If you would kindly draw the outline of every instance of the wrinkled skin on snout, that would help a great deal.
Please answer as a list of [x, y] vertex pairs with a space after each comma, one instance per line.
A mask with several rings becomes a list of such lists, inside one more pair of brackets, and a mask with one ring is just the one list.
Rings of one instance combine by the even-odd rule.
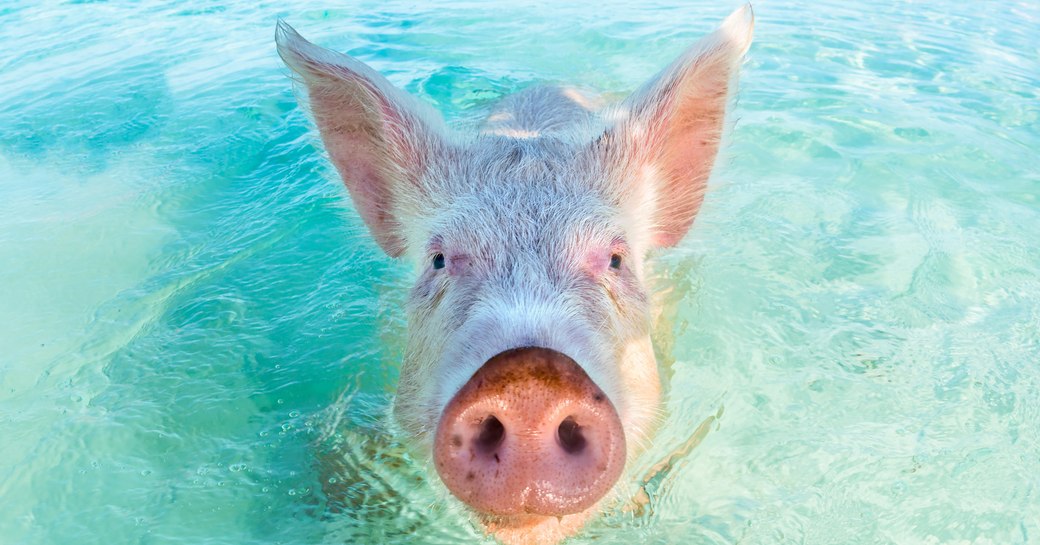
[[448, 130], [435, 112], [399, 90], [362, 62], [311, 44], [282, 22], [277, 29], [278, 52], [302, 83], [326, 149], [362, 218], [383, 251], [413, 263], [417, 276], [408, 298], [408, 341], [393, 413], [414, 444], [426, 450], [447, 490], [468, 506], [486, 530], [505, 543], [553, 543], [575, 532], [613, 496], [628, 460], [649, 440], [661, 405], [658, 371], [650, 338], [652, 316], [645, 259], [649, 251], [677, 244], [690, 227], [701, 204], [723, 132], [726, 108], [741, 60], [750, 44], [753, 23], [750, 6], [740, 9], [621, 104], [600, 108], [594, 99], [569, 88], [533, 87], [505, 99], [489, 116], [481, 132], [464, 138]]

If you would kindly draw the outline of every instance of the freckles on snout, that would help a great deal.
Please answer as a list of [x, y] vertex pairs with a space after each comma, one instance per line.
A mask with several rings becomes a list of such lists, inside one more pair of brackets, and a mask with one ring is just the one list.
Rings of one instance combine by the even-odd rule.
[[596, 504], [613, 486], [619, 477], [625, 462], [625, 440], [618, 413], [605, 395], [570, 358], [548, 349], [519, 349], [500, 354], [485, 364], [446, 407], [436, 433], [434, 455], [437, 471], [451, 492], [480, 513], [495, 515], [534, 514], [548, 516], [561, 516], [580, 512]]

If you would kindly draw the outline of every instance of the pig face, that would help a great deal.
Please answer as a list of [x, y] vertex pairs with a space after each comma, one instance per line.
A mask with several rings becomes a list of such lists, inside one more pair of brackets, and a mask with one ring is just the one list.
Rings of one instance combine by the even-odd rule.
[[376, 241], [390, 255], [413, 263], [417, 276], [408, 298], [409, 336], [393, 413], [415, 444], [429, 452], [442, 481], [500, 539], [507, 542], [555, 541], [576, 530], [609, 495], [630, 457], [648, 442], [660, 404], [658, 371], [650, 339], [651, 313], [644, 258], [653, 249], [675, 245], [694, 222], [716, 154], [735, 74], [751, 39], [752, 14], [745, 6], [620, 105], [597, 111], [592, 100], [573, 90], [544, 87], [529, 89], [505, 100], [488, 119], [484, 130], [468, 139], [449, 132], [436, 115], [359, 61], [312, 45], [282, 22], [277, 31], [278, 52], [304, 85], [326, 149]]

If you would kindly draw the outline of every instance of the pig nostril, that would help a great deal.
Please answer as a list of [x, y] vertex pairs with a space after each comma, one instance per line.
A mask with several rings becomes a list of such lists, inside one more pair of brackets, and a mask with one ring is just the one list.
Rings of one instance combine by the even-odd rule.
[[557, 431], [557, 439], [562, 449], [569, 454], [575, 455], [581, 453], [587, 444], [581, 428], [572, 416], [568, 416], [560, 424]]
[[493, 452], [503, 440], [505, 433], [505, 429], [502, 423], [494, 415], [490, 415], [482, 421], [480, 425], [480, 432], [476, 440], [476, 446], [481, 450], [487, 453]]

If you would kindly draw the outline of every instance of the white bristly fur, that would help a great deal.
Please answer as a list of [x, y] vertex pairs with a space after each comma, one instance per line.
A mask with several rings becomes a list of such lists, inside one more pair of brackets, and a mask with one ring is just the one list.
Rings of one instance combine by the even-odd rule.
[[[482, 132], [467, 139], [447, 132], [438, 116], [357, 60], [310, 44], [284, 23], [278, 24], [278, 52], [307, 88], [309, 102], [326, 146], [365, 221], [385, 251], [414, 263], [418, 275], [408, 301], [409, 335], [395, 407], [395, 418], [417, 443], [429, 445], [443, 408], [484, 362], [502, 351], [533, 345], [557, 350], [573, 358], [606, 393], [619, 412], [629, 445], [645, 445], [660, 409], [658, 369], [650, 340], [651, 315], [644, 260], [650, 249], [674, 244], [691, 224], [702, 197], [722, 130], [725, 107], [739, 64], [750, 44], [753, 23], [750, 6], [743, 7], [622, 104], [596, 112], [596, 101], [572, 89], [537, 87], [507, 98], [489, 115]], [[623, 266], [619, 271], [606, 266], [612, 253], [622, 254]], [[437, 271], [430, 262], [435, 254], [443, 254], [448, 266]]]

